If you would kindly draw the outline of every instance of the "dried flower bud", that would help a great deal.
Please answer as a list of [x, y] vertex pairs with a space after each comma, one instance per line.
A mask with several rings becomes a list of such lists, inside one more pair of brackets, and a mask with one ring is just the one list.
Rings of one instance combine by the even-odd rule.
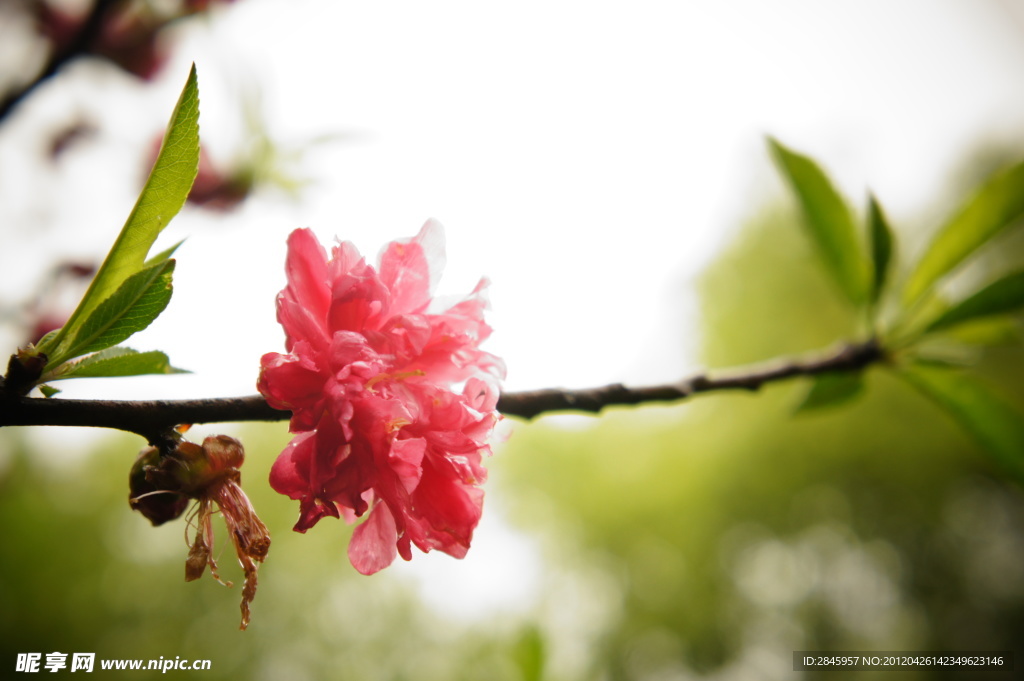
[[239, 440], [218, 434], [206, 438], [201, 446], [187, 441], [177, 443], [172, 451], [162, 454], [157, 447], [146, 447], [140, 454], [130, 476], [131, 507], [143, 513], [155, 526], [180, 516], [190, 498], [198, 501], [187, 521], [196, 533], [191, 542], [185, 568], [186, 582], [200, 578], [209, 566], [211, 576], [228, 586], [232, 583], [221, 580], [213, 553], [214, 537], [211, 520], [216, 508], [224, 518], [245, 576], [241, 606], [241, 628], [245, 630], [250, 620], [250, 604], [256, 593], [258, 564], [266, 558], [270, 544], [269, 533], [241, 488], [239, 468], [244, 461], [244, 450]]
[[176, 488], [173, 477], [164, 472], [161, 467], [162, 460], [159, 450], [155, 447], [146, 447], [140, 453], [130, 472], [129, 480], [130, 494], [129, 501], [132, 508], [142, 513], [155, 527], [177, 518], [183, 513], [189, 502], [189, 498]]

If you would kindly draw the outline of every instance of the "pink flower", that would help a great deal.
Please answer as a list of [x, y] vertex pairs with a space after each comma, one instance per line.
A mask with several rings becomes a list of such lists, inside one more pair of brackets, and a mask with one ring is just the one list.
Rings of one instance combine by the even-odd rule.
[[500, 359], [478, 348], [491, 331], [483, 321], [486, 281], [482, 280], [468, 297], [442, 310], [433, 302], [432, 291], [444, 262], [442, 226], [431, 219], [414, 238], [392, 242], [383, 250], [378, 270], [367, 264], [353, 245], [346, 241], [334, 247], [330, 258], [309, 230], [298, 229], [289, 236], [286, 269], [288, 283], [277, 299], [278, 319], [285, 329], [287, 354], [269, 353], [262, 357], [258, 388], [272, 407], [292, 411], [291, 430], [298, 434], [274, 463], [269, 481], [275, 490], [301, 502], [295, 531], [304, 532], [325, 516], [344, 517], [351, 522], [369, 511], [369, 517], [354, 531], [348, 552], [352, 565], [366, 575], [388, 566], [398, 554], [409, 561], [413, 544], [426, 553], [434, 548], [459, 558], [465, 555], [481, 513], [485, 469], [481, 465], [482, 454], [490, 452], [486, 440], [499, 417], [495, 408], [504, 367]]

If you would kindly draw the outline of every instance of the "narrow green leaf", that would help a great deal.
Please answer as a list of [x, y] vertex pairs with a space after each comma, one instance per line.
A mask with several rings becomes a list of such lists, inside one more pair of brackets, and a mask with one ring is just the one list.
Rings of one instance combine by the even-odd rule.
[[1005, 315], [994, 315], [974, 319], [943, 330], [943, 334], [958, 342], [969, 345], [982, 346], [1004, 346], [1020, 343], [1024, 338], [1022, 321], [1019, 316]]
[[833, 372], [818, 375], [814, 378], [809, 389], [801, 402], [793, 412], [799, 414], [848, 403], [860, 394], [863, 389], [863, 375], [859, 372]]
[[159, 233], [179, 211], [187, 199], [198, 170], [199, 150], [198, 122], [199, 114], [198, 84], [194, 64], [173, 113], [155, 164], [137, 201], [120, 233], [82, 300], [65, 325], [41, 350], [52, 357], [70, 358], [68, 340], [78, 335], [80, 325], [131, 276], [144, 267], [148, 253]]
[[1024, 215], [1024, 161], [989, 178], [936, 235], [908, 281], [904, 294], [904, 301], [909, 304], [917, 300], [939, 280], [972, 254], [976, 249]]
[[45, 334], [35, 345], [37, 349], [40, 349], [40, 351], [49, 344], [50, 344], [53, 338], [59, 333], [60, 329], [54, 329]]
[[143, 267], [149, 267], [163, 262], [169, 259], [181, 245], [185, 241], [183, 240], [146, 260]]
[[927, 326], [927, 331], [936, 331], [979, 318], [1011, 312], [1024, 306], [1024, 270], [1007, 275], [990, 284], [947, 310]]
[[877, 302], [884, 290], [895, 243], [894, 234], [882, 209], [875, 197], [871, 195], [869, 199], [868, 223], [870, 248], [872, 257], [873, 273], [870, 301]]
[[48, 385], [40, 385], [39, 388], [41, 393], [47, 398], [51, 398], [55, 395], [61, 392], [61, 390]]
[[899, 374], [914, 387], [947, 411], [987, 452], [1020, 478], [1024, 480], [1024, 416], [991, 390], [988, 386], [970, 375], [961, 371], [917, 364], [900, 370]]
[[966, 344], [947, 337], [930, 337], [921, 341], [914, 346], [911, 356], [915, 364], [953, 368], [966, 369], [977, 365], [981, 358], [983, 349], [977, 345]]
[[869, 278], [869, 268], [864, 248], [859, 240], [853, 217], [848, 206], [826, 175], [812, 159], [790, 150], [774, 139], [769, 138], [769, 144], [778, 165], [796, 193], [809, 234], [827, 270], [849, 300], [856, 304], [862, 303], [868, 298]]
[[76, 362], [65, 366], [53, 380], [94, 377], [117, 377], [150, 374], [171, 374], [188, 372], [171, 366], [166, 354], [159, 351], [138, 352], [132, 349], [118, 346], [87, 356]]
[[66, 342], [66, 355], [50, 357], [50, 363], [55, 366], [69, 359], [110, 347], [125, 340], [135, 333], [147, 327], [166, 307], [172, 295], [172, 275], [176, 262], [172, 259], [148, 267], [131, 276], [81, 324], [77, 333]]
[[950, 306], [949, 301], [937, 292], [933, 293], [920, 299], [917, 303], [911, 306], [901, 306], [895, 323], [888, 333], [886, 342], [889, 347], [894, 349], [910, 347], [919, 342], [928, 324], [937, 317], [945, 312]]

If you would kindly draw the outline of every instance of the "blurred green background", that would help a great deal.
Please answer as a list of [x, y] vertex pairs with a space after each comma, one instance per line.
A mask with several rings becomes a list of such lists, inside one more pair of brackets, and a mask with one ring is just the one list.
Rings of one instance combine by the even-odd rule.
[[[425, 602], [411, 581], [387, 571], [369, 578], [354, 573], [344, 554], [349, 529], [326, 522], [305, 536], [290, 532], [297, 505], [271, 491], [264, 482], [271, 463], [288, 439], [283, 423], [234, 430], [247, 444], [244, 486], [274, 536], [248, 632], [238, 632], [238, 587], [228, 591], [210, 579], [184, 584], [182, 520], [155, 529], [128, 508], [126, 479], [139, 439], [113, 436], [88, 456], [34, 451], [25, 430], [0, 431], [0, 553], [0, 639], [6, 666], [21, 652], [95, 652], [98, 658], [184, 658], [213, 660], [206, 679], [524, 680], [863, 679], [865, 672], [793, 672], [793, 650], [1016, 650], [1018, 670], [1024, 659], [1024, 493], [942, 413], [904, 385], [876, 370], [868, 371], [866, 392], [851, 406], [792, 416], [807, 386], [799, 380], [767, 387], [758, 394], [718, 394], [680, 405], [611, 410], [599, 418], [546, 418], [516, 426], [489, 462], [488, 492], [508, 523], [531, 539], [541, 567], [523, 607], [466, 616], [444, 608], [444, 593]], [[770, 206], [757, 211], [700, 281], [703, 354], [707, 367], [733, 366], [828, 346], [851, 333], [852, 319], [821, 273], [787, 210]], [[1019, 341], [980, 354], [978, 370], [1022, 406], [1024, 353]], [[941, 671], [870, 672], [871, 679], [1008, 679], [1012, 674], [952, 668]], [[219, 535], [222, 571], [227, 580], [240, 578], [229, 547]], [[1019, 252], [1020, 237], [1011, 237], [995, 253]], [[414, 561], [449, 561], [442, 555], [415, 555]]]

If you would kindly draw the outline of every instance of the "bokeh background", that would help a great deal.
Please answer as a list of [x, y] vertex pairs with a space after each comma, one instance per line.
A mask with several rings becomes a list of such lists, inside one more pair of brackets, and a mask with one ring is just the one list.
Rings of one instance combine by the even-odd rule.
[[[856, 322], [814, 262], [763, 146], [766, 133], [817, 158], [857, 205], [870, 187], [890, 212], [905, 262], [972, 184], [1001, 163], [1024, 156], [1024, 4], [1016, 0], [836, 1], [426, 3], [236, 0], [162, 30], [163, 66], [141, 79], [101, 57], [77, 59], [0, 121], [0, 338], [11, 351], [25, 340], [42, 310], [58, 312], [74, 296], [75, 282], [53, 285], [56, 264], [100, 260], [126, 216], [191, 61], [199, 67], [203, 148], [221, 173], [246, 180], [244, 199], [188, 206], [165, 233], [166, 245], [181, 239], [172, 305], [132, 346], [164, 350], [191, 375], [68, 383], [65, 396], [167, 398], [251, 394], [260, 354], [282, 348], [272, 299], [283, 284], [283, 240], [294, 227], [310, 226], [325, 240], [350, 239], [369, 255], [391, 238], [411, 235], [431, 215], [445, 224], [450, 247], [442, 294], [467, 292], [482, 274], [492, 279], [494, 350], [509, 363], [508, 389], [671, 381], [700, 367], [728, 367], [826, 347], [853, 334]], [[237, 632], [239, 589], [183, 581], [184, 522], [155, 529], [128, 508], [126, 478], [140, 439], [80, 429], [4, 429], [0, 434], [0, 664], [12, 670], [17, 652], [96, 652], [98, 657], [212, 659], [211, 679], [857, 679], [859, 674], [793, 672], [793, 650], [1014, 650], [1024, 660], [1024, 492], [935, 407], [884, 374], [871, 370], [866, 393], [850, 407], [793, 416], [807, 385], [794, 381], [749, 394], [708, 396], [682, 405], [610, 410], [600, 418], [566, 415], [503, 424], [490, 466], [485, 517], [466, 560], [423, 554], [368, 579], [353, 572], [344, 554], [349, 528], [325, 522], [305, 536], [290, 532], [298, 508], [266, 486], [267, 470], [289, 437], [283, 423], [194, 429], [236, 435], [247, 445], [244, 485], [274, 536], [248, 632]], [[46, 59], [22, 1], [0, 1], [0, 86], [13, 89]], [[1024, 352], [1018, 335], [972, 358], [980, 372], [1024, 409]], [[1019, 229], [986, 255], [993, 269], [1024, 258]], [[967, 670], [899, 672], [900, 679], [976, 678]], [[221, 535], [223, 573], [240, 578]]]

